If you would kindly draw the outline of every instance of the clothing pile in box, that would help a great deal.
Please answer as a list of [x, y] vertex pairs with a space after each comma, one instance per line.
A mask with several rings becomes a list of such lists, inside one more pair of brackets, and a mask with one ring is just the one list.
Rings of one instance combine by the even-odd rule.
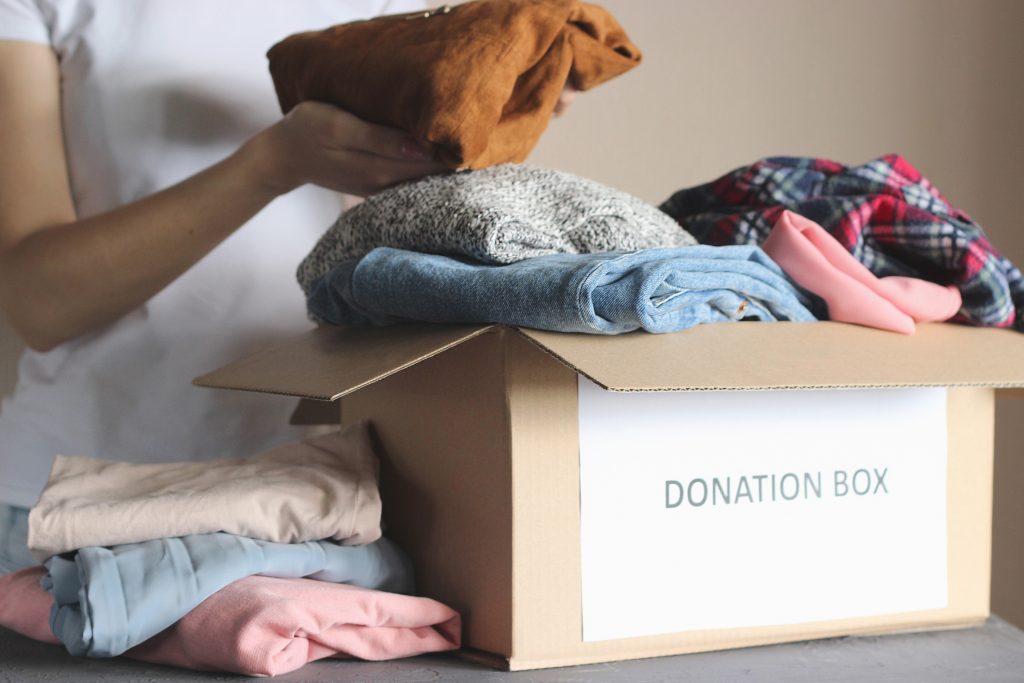
[[354, 425], [244, 459], [143, 465], [59, 455], [43, 494], [29, 516], [29, 548], [43, 565], [0, 577], [0, 624], [40, 641], [62, 643], [71, 654], [98, 657], [127, 656], [141, 660], [203, 670], [220, 670], [252, 675], [277, 675], [324, 657], [355, 657], [378, 660], [456, 649], [460, 641], [460, 615], [437, 601], [413, 596], [413, 570], [403, 551], [381, 535], [381, 503], [377, 485], [377, 463], [365, 424]]
[[542, 134], [566, 85], [587, 91], [632, 70], [642, 62], [641, 51], [606, 9], [576, 0], [506, 0], [502, 2], [470, 2], [433, 11], [348, 24], [289, 36], [267, 52], [282, 112], [308, 100], [333, 103], [368, 121], [403, 130], [457, 173], [430, 177], [383, 191], [342, 215], [300, 266], [298, 275], [313, 320], [340, 325], [385, 325], [411, 320], [445, 323], [498, 323], [567, 332], [615, 334], [631, 331], [672, 332], [703, 323], [749, 319], [806, 321], [833, 319], [911, 334], [917, 322], [946, 320], [1023, 329], [1024, 284], [1019, 271], [992, 249], [978, 225], [951, 205], [917, 170], [897, 155], [850, 167], [823, 159], [781, 158], [763, 160], [702, 186], [677, 192], [658, 209], [617, 190], [562, 172], [520, 166]]
[[312, 319], [336, 325], [383, 325], [412, 320], [445, 323], [501, 323], [556, 331], [609, 334], [633, 331], [671, 332], [710, 322], [742, 320], [842, 321], [911, 334], [916, 323], [943, 320], [1024, 330], [1024, 283], [1020, 271], [991, 247], [979, 226], [949, 203], [914, 167], [894, 154], [853, 168], [821, 159], [781, 158], [764, 160], [708, 184], [676, 193], [658, 209], [613, 188], [561, 172], [512, 164], [431, 177], [387, 190], [342, 214], [300, 266], [298, 274]]

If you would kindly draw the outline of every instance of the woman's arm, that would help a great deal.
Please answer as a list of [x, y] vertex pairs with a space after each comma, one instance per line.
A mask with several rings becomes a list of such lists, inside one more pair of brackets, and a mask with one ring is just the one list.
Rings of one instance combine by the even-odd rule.
[[50, 48], [32, 43], [0, 42], [0, 309], [24, 341], [33, 349], [44, 350], [110, 323], [147, 301], [191, 266], [277, 196], [308, 182], [363, 196], [388, 185], [444, 170], [402, 132], [368, 123], [338, 109], [318, 103], [303, 103], [274, 125], [260, 133], [226, 159], [166, 190], [100, 215], [78, 221], [72, 203], [62, 134], [58, 64]]

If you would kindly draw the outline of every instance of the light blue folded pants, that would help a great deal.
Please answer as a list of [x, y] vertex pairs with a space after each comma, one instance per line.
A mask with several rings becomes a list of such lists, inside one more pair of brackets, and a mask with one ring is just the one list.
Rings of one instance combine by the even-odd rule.
[[115, 657], [177, 622], [208, 597], [236, 580], [258, 574], [285, 578], [302, 577], [393, 592], [410, 594], [414, 588], [411, 561], [386, 537], [364, 546], [343, 546], [327, 541], [284, 544], [251, 539], [224, 533], [213, 533], [161, 539], [107, 547], [88, 547], [71, 554], [52, 557], [45, 563], [48, 571], [41, 584], [56, 599], [51, 614], [51, 630], [71, 654], [98, 657]]
[[28, 518], [29, 510], [0, 503], [0, 575], [10, 573], [37, 564], [27, 548]]
[[379, 247], [357, 262], [343, 262], [312, 284], [307, 300], [308, 310], [316, 320], [337, 325], [387, 325], [411, 320], [440, 323], [499, 323], [553, 331], [598, 334], [619, 334], [639, 329], [657, 333], [675, 332], [701, 324], [744, 319], [814, 321], [814, 300], [798, 289], [760, 248], [749, 246], [693, 246], [687, 247], [587, 254], [552, 254], [503, 265], [487, 265], [452, 257]]

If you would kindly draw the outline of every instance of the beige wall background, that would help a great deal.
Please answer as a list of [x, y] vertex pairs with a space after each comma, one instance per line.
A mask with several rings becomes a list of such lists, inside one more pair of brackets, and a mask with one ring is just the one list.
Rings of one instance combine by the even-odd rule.
[[[681, 187], [698, 184], [768, 154], [816, 155], [856, 164], [891, 150], [906, 155], [954, 202], [985, 226], [995, 244], [1019, 264], [1024, 264], [1024, 230], [1021, 225], [1024, 166], [1024, 42], [1019, 40], [1019, 27], [1024, 25], [1024, 1], [1006, 0], [604, 0], [645, 53], [645, 63], [628, 75], [579, 98], [567, 117], [554, 122], [530, 161], [580, 174], [626, 190], [656, 204]], [[995, 611], [1024, 627], [1024, 593], [1018, 585], [1024, 574], [1024, 441], [1024, 400], [1004, 399], [998, 405], [993, 605]], [[19, 344], [7, 328], [0, 328], [0, 387], [13, 387]]]

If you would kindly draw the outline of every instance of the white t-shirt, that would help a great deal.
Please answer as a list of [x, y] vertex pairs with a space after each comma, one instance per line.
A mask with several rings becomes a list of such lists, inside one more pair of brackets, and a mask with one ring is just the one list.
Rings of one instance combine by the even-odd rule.
[[[132, 462], [161, 462], [249, 455], [299, 436], [287, 423], [294, 399], [191, 387], [191, 378], [309, 327], [300, 290], [294, 279], [295, 268], [340, 210], [340, 195], [308, 186], [276, 200], [193, 267], [141, 307], [110, 326], [44, 353], [27, 351], [20, 360], [18, 388], [0, 406], [0, 503], [33, 506], [56, 454], [81, 455]], [[80, 218], [100, 213], [172, 185], [232, 153], [247, 138], [281, 117], [264, 57], [268, 47], [289, 34], [372, 16], [421, 9], [423, 0], [0, 0], [0, 38], [49, 44], [59, 57], [64, 135], [74, 204]]]

